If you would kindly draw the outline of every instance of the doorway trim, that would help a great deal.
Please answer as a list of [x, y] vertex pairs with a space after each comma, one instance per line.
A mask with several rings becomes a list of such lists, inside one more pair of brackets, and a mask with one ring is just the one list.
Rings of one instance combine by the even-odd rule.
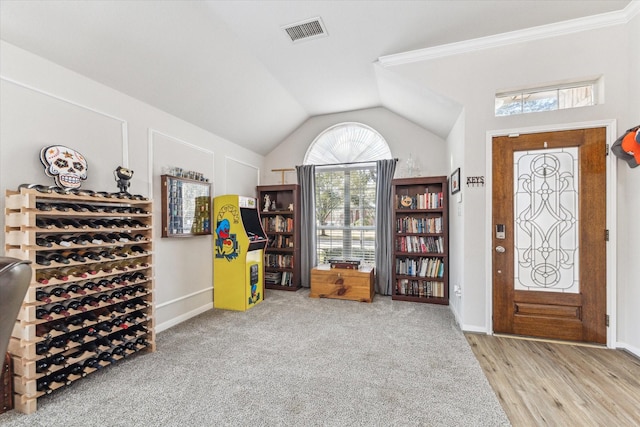
[[[487, 175], [485, 197], [486, 208], [485, 227], [485, 254], [491, 254], [493, 250], [492, 243], [492, 187], [493, 181], [492, 170], [492, 143], [493, 137], [510, 135], [560, 131], [602, 127], [606, 129], [606, 143], [609, 147], [609, 154], [606, 160], [606, 226], [609, 231], [609, 240], [606, 247], [607, 252], [606, 267], [606, 292], [607, 298], [606, 311], [609, 316], [609, 324], [607, 328], [607, 348], [615, 348], [617, 343], [616, 328], [616, 322], [617, 306], [616, 301], [617, 289], [616, 282], [617, 238], [616, 228], [617, 200], [616, 186], [617, 166], [616, 157], [611, 153], [610, 148], [616, 139], [617, 129], [616, 119], [607, 120], [545, 125], [540, 126], [493, 130], [487, 131], [485, 145]], [[492, 257], [488, 255], [485, 259], [486, 299], [486, 314], [487, 334], [494, 335], [492, 317], [493, 316]]]

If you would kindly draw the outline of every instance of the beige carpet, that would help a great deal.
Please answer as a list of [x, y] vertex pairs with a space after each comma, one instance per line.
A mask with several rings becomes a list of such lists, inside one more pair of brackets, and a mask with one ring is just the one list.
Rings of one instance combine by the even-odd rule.
[[36, 414], [24, 415], [11, 412], [0, 416], [1, 426], [222, 426], [490, 426], [509, 425], [508, 420], [448, 307], [395, 301], [377, 294], [373, 303], [308, 298], [308, 289], [295, 292], [267, 291], [267, 300], [246, 312], [211, 310], [158, 335], [157, 352], [133, 357], [81, 380], [40, 400]]

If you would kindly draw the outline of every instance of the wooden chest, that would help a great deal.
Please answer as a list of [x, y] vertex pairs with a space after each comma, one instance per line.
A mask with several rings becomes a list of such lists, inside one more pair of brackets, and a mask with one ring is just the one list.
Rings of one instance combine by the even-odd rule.
[[11, 368], [11, 358], [9, 353], [6, 353], [5, 359], [2, 364], [2, 371], [0, 374], [0, 414], [8, 411], [13, 409], [13, 395], [12, 388], [13, 376], [13, 372]]
[[310, 297], [319, 298], [332, 298], [350, 300], [365, 302], [372, 302], [374, 294], [374, 269], [371, 267], [363, 267], [358, 270], [352, 269], [331, 269], [329, 265], [321, 265], [312, 269], [311, 274], [311, 278]]

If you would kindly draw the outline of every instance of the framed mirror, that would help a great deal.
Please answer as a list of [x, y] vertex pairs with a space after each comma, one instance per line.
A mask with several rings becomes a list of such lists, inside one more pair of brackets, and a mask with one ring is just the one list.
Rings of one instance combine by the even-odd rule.
[[212, 234], [211, 229], [211, 183], [194, 180], [167, 175], [161, 175], [162, 195], [162, 237], [185, 237]]

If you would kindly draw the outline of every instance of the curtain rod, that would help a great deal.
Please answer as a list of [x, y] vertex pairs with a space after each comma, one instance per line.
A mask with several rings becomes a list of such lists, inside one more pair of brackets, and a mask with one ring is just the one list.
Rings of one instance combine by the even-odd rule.
[[[319, 167], [328, 166], [334, 166], [347, 165], [366, 164], [375, 163], [376, 161], [377, 160], [373, 160], [371, 161], [350, 162], [341, 163], [323, 164], [316, 164], [313, 166], [321, 166]], [[400, 159], [397, 158], [393, 158], [389, 160], [395, 160], [396, 162]], [[381, 160], [385, 160], [387, 159], [383, 159]]]

